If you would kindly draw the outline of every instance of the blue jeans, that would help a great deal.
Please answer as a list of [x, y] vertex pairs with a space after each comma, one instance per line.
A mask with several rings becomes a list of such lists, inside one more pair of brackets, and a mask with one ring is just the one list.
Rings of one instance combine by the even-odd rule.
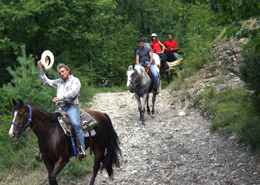
[[177, 60], [179, 56], [179, 54], [177, 52], [175, 52], [173, 53], [176, 58]]
[[[152, 64], [151, 63], [150, 70], [154, 78], [155, 84], [158, 89], [159, 89], [159, 76], [156, 70], [155, 69], [154, 65]], [[145, 63], [146, 65], [150, 65], [148, 64], [151, 62], [147, 61]], [[142, 62], [138, 65], [142, 65], [144, 63]]]
[[73, 129], [74, 129], [77, 136], [79, 140], [80, 144], [83, 148], [85, 151], [84, 134], [81, 127], [80, 122], [79, 112], [79, 108], [77, 104], [71, 104], [71, 106], [66, 105], [66, 106], [60, 108], [64, 111], [68, 113]]

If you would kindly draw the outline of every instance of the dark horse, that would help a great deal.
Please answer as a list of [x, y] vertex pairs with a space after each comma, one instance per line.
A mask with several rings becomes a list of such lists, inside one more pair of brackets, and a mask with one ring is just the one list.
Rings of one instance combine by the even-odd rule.
[[[43, 159], [45, 165], [48, 171], [49, 181], [51, 185], [57, 185], [56, 177], [66, 165], [69, 161], [70, 157], [74, 156], [71, 145], [71, 139], [65, 135], [57, 120], [58, 113], [50, 113], [42, 109], [32, 106], [26, 104], [20, 100], [17, 102], [13, 100], [14, 109], [12, 125], [8, 134], [13, 138], [19, 138], [28, 125], [30, 126], [38, 139], [38, 143]], [[120, 159], [121, 151], [119, 147], [119, 142], [118, 137], [112, 125], [112, 123], [108, 115], [92, 110], [86, 111], [95, 118], [94, 119], [98, 122], [98, 134], [92, 138], [92, 146], [94, 154], [95, 154], [93, 170], [93, 175], [90, 184], [94, 184], [95, 179], [100, 167], [100, 163], [102, 163], [101, 170], [105, 168], [107, 170], [109, 177], [113, 178], [113, 166], [120, 167]], [[85, 143], [87, 149], [90, 145], [89, 138], [85, 138]]]

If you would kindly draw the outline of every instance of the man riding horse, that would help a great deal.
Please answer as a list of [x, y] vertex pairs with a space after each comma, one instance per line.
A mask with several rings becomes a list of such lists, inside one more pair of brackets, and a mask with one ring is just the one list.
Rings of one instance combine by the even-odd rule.
[[180, 50], [176, 47], [178, 47], [178, 45], [177, 41], [173, 40], [173, 38], [172, 34], [169, 34], [168, 37], [168, 41], [164, 42], [163, 45], [167, 48], [166, 51], [167, 60], [168, 62], [172, 62], [178, 59], [178, 55], [177, 51]]
[[[81, 147], [80, 146], [81, 149], [79, 153], [79, 157], [82, 158], [86, 157], [85, 151], [84, 134], [81, 127], [80, 122], [79, 111], [79, 107], [78, 107], [81, 84], [78, 78], [74, 77], [71, 73], [70, 69], [66, 65], [62, 64], [57, 67], [57, 71], [59, 75], [62, 78], [53, 80], [48, 79], [42, 69], [41, 61], [39, 61], [38, 64], [39, 71], [40, 73], [39, 77], [40, 77], [44, 85], [50, 87], [57, 88], [57, 97], [54, 97], [52, 101], [53, 103], [57, 103], [58, 102], [62, 110], [68, 113], [71, 123], [79, 140]], [[41, 154], [40, 151], [37, 155], [36, 153], [35, 156], [37, 160], [41, 160]]]
[[156, 85], [155, 92], [156, 94], [160, 93], [158, 92], [159, 86], [159, 76], [153, 64], [152, 65], [153, 59], [153, 50], [149, 47], [146, 46], [146, 44], [143, 39], [139, 39], [138, 42], [140, 47], [136, 52], [136, 64], [139, 65], [146, 64], [150, 70], [154, 78], [155, 85]]

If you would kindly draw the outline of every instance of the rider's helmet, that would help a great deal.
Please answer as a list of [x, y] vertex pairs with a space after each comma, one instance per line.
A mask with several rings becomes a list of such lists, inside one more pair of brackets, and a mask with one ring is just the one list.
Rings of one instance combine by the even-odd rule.
[[157, 34], [156, 33], [152, 33], [151, 36], [152, 37], [157, 37]]

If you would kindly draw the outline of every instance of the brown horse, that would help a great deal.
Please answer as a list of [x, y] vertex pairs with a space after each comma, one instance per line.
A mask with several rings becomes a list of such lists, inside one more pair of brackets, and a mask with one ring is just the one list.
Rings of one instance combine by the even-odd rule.
[[[58, 114], [56, 113], [50, 113], [42, 109], [32, 106], [26, 104], [19, 99], [18, 104], [14, 99], [13, 101], [14, 109], [12, 125], [9, 132], [9, 135], [14, 138], [19, 138], [28, 125], [30, 126], [38, 139], [38, 143], [43, 159], [45, 165], [48, 171], [50, 185], [57, 185], [56, 177], [66, 165], [69, 161], [70, 157], [74, 156], [71, 144], [71, 139], [65, 135], [57, 120]], [[95, 178], [100, 168], [100, 163], [102, 163], [101, 170], [105, 168], [107, 170], [109, 177], [113, 178], [113, 166], [120, 167], [120, 161], [121, 151], [119, 147], [119, 142], [118, 137], [113, 127], [110, 119], [107, 115], [97, 111], [89, 110], [88, 113], [91, 114], [98, 123], [98, 132], [96, 136], [92, 138], [92, 146], [94, 154], [95, 154], [92, 178], [90, 184], [94, 184]], [[90, 145], [89, 138], [85, 138], [85, 142], [86, 150]]]

